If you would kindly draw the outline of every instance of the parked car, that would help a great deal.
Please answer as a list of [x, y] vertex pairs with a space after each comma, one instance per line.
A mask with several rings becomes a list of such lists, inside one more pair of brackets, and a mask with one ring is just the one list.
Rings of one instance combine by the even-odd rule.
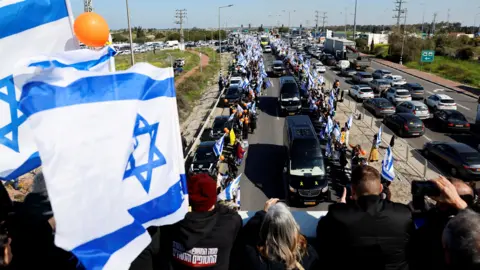
[[336, 68], [340, 70], [346, 69], [350, 67], [350, 62], [347, 60], [339, 60], [336, 65]]
[[400, 137], [416, 137], [423, 136], [425, 132], [424, 124], [421, 119], [414, 115], [410, 113], [398, 113], [391, 115], [384, 118], [383, 123]]
[[392, 72], [388, 70], [382, 69], [377, 69], [379, 70], [375, 70], [372, 74], [373, 78], [378, 79], [383, 79], [385, 76], [393, 74], [392, 73]]
[[374, 116], [379, 117], [384, 117], [395, 113], [395, 108], [393, 104], [391, 102], [384, 98], [371, 98], [373, 99], [368, 99], [363, 102], [363, 106], [373, 114]]
[[239, 87], [236, 85], [232, 86], [232, 84], [228, 89], [225, 95], [224, 100], [224, 107], [226, 107], [230, 106], [236, 102], [237, 101], [239, 101], [241, 96]]
[[217, 177], [217, 169], [216, 169], [219, 158], [215, 153], [213, 147], [214, 149], [215, 141], [206, 141], [200, 143], [194, 154], [193, 158], [192, 163], [189, 169], [189, 172], [194, 174], [201, 173], [207, 173], [213, 176]]
[[364, 100], [372, 98], [374, 98], [373, 90], [367, 85], [354, 85], [350, 88], [349, 93], [349, 95], [356, 100]]
[[396, 112], [399, 113], [410, 113], [415, 115], [419, 118], [423, 120], [430, 118], [430, 113], [427, 106], [423, 103], [419, 101], [406, 101], [399, 104], [396, 108]]
[[412, 100], [410, 94], [408, 90], [404, 89], [400, 89], [392, 87], [385, 92], [384, 91], [384, 96], [394, 104], [397, 104], [406, 101], [410, 101]]
[[315, 64], [315, 68], [316, 72], [321, 73], [325, 73], [326, 71], [326, 67], [322, 64], [324, 63], [318, 62], [316, 63]]
[[373, 89], [375, 96], [379, 96], [390, 87], [390, 85], [386, 80], [382, 79], [373, 79], [369, 84], [369, 86]]
[[416, 83], [407, 83], [402, 86], [402, 87], [410, 91], [410, 93], [412, 97], [412, 99], [423, 99], [424, 97], [425, 91], [423, 87], [420, 84]]
[[233, 121], [229, 121], [229, 116], [216, 116], [214, 120], [211, 129], [209, 133], [209, 140], [217, 140], [225, 134], [224, 129], [227, 128], [231, 130], [233, 125]]
[[423, 148], [423, 152], [424, 156], [433, 161], [440, 167], [445, 168], [452, 176], [462, 178], [468, 181], [480, 179], [480, 153], [473, 148], [463, 143], [451, 142], [446, 142], [432, 141], [425, 144]]
[[455, 101], [449, 96], [444, 94], [434, 94], [425, 99], [425, 103], [426, 105], [434, 110], [456, 110], [457, 108]]
[[434, 112], [433, 118], [435, 125], [443, 130], [455, 131], [468, 132], [470, 129], [470, 124], [466, 118], [461, 112], [454, 110], [438, 110]]
[[407, 83], [405, 79], [404, 79], [399, 75], [387, 75], [383, 78], [393, 87], [397, 86], [401, 86]]
[[348, 68], [346, 69], [342, 69], [340, 73], [340, 75], [347, 77], [353, 77], [357, 72], [357, 70], [353, 68]]
[[368, 84], [369, 82], [373, 80], [371, 73], [365, 72], [357, 72], [352, 78], [353, 82], [358, 83], [364, 83]]

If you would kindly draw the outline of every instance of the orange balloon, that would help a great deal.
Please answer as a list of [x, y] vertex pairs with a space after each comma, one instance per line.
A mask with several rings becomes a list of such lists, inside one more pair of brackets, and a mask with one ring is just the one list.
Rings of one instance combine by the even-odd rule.
[[220, 157], [221, 162], [222, 161], [226, 160], [225, 159], [225, 158], [222, 154]]
[[94, 47], [100, 47], [105, 46], [108, 41], [110, 32], [108, 25], [104, 18], [98, 14], [93, 12], [85, 12], [77, 17], [74, 23], [74, 31], [77, 38], [81, 42], [87, 46]]
[[229, 129], [228, 128], [224, 128], [224, 132], [227, 133], [229, 132]]

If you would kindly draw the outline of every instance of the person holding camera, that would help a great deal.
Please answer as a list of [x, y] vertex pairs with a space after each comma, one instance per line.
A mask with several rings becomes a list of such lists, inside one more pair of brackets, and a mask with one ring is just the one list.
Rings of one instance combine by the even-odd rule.
[[[413, 181], [412, 186], [412, 190], [414, 214], [413, 217], [417, 229], [412, 236], [411, 249], [411, 269], [470, 269], [468, 268], [452, 268], [445, 256], [444, 242], [442, 240], [442, 236], [447, 223], [461, 212], [468, 208], [475, 208], [476, 204], [476, 196], [473, 189], [467, 184], [459, 179], [453, 178], [447, 179], [441, 176], [437, 178], [429, 181]], [[425, 195], [436, 201], [436, 205], [429, 207], [425, 202]], [[460, 242], [464, 242], [464, 239], [456, 239]], [[480, 259], [480, 253], [477, 253], [478, 259]]]
[[[355, 167], [352, 172], [351, 181], [351, 196], [347, 195], [346, 188], [339, 203], [330, 205], [327, 215], [319, 220], [317, 227], [317, 245], [319, 257], [324, 258], [325, 265], [324, 269], [349, 270], [353, 269], [386, 270], [408, 269], [406, 249], [411, 234], [414, 228], [411, 217], [411, 212], [407, 205], [392, 202], [386, 199], [381, 199], [382, 187], [379, 170], [367, 165]], [[347, 202], [347, 196], [351, 198]]]

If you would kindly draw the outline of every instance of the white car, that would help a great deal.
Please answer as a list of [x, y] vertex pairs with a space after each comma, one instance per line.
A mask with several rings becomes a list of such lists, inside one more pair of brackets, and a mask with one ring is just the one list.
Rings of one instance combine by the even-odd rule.
[[405, 79], [404, 79], [399, 75], [388, 75], [383, 78], [393, 87], [396, 86], [400, 86], [405, 84], [407, 83]]
[[317, 73], [324, 73], [326, 72], [326, 68], [321, 62], [319, 63], [314, 64], [316, 65], [315, 69]]
[[374, 98], [374, 93], [372, 89], [372, 88], [367, 85], [353, 85], [349, 90], [349, 95], [355, 99], [356, 100], [362, 100]]
[[263, 52], [268, 53], [272, 52], [272, 50], [270, 46], [266, 45], [263, 50]]
[[350, 67], [350, 62], [347, 60], [341, 60], [337, 62], [336, 67], [340, 70], [346, 69]]
[[385, 93], [385, 98], [392, 102], [394, 104], [396, 104], [407, 101], [411, 101], [412, 99], [409, 90], [405, 89], [399, 89], [392, 87], [393, 88], [389, 88]]
[[425, 99], [425, 104], [429, 107], [435, 110], [457, 110], [457, 106], [455, 102], [450, 96], [443, 94], [434, 94]]

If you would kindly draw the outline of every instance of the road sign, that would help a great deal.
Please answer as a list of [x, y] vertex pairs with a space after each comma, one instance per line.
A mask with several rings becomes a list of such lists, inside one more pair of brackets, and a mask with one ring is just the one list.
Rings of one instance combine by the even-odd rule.
[[421, 55], [421, 62], [425, 62], [430, 63], [434, 61], [435, 53], [435, 51], [433, 50], [422, 50]]

